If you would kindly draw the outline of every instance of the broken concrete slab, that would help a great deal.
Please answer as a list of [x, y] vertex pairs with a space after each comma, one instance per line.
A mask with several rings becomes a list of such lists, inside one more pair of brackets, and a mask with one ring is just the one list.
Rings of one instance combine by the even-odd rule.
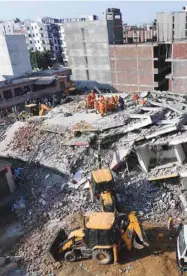
[[169, 133], [175, 131], [179, 129], [179, 125], [169, 125], [171, 126], [166, 126], [162, 127], [156, 131], [153, 132], [153, 133], [146, 135], [145, 134], [146, 139], [150, 139], [161, 135]]
[[126, 159], [129, 154], [130, 154], [132, 147], [133, 146], [126, 148], [120, 148], [116, 149], [115, 153], [114, 151], [113, 159], [110, 166], [110, 169], [113, 171], [117, 170], [120, 166]]
[[172, 106], [166, 103], [157, 102], [150, 100], [149, 99], [149, 103], [155, 106], [159, 106], [165, 108], [167, 108], [181, 115], [185, 113], [184, 112], [178, 109], [176, 109], [178, 108], [174, 106], [176, 105]]

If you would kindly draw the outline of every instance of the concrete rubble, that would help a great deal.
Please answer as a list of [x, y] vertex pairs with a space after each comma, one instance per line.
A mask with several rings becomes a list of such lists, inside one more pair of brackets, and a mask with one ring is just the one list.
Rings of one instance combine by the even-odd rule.
[[186, 97], [153, 91], [146, 94], [147, 102], [144, 106], [135, 105], [132, 100], [132, 95], [124, 94], [125, 110], [101, 117], [92, 111], [86, 112], [84, 105], [84, 96], [70, 103], [67, 103], [55, 108], [42, 118], [32, 118], [25, 122], [17, 122], [7, 129], [4, 140], [0, 141], [0, 155], [4, 157], [10, 157], [26, 161], [31, 165], [26, 174], [22, 190], [17, 192], [17, 197], [24, 196], [26, 203], [25, 209], [16, 210], [19, 219], [22, 223], [26, 234], [17, 246], [15, 253], [24, 259], [28, 275], [49, 275], [57, 270], [60, 264], [52, 264], [46, 258], [46, 247], [55, 230], [61, 227], [71, 231], [67, 217], [78, 212], [83, 212], [99, 209], [90, 200], [88, 180], [89, 180], [91, 171], [98, 167], [98, 146], [100, 140], [101, 146], [102, 167], [109, 167], [113, 170], [119, 207], [124, 212], [135, 210], [145, 219], [152, 221], [160, 221], [167, 218], [169, 214], [176, 218], [183, 214], [184, 197], [181, 197], [186, 186], [187, 172], [186, 156], [187, 130], [186, 110], [187, 102]]

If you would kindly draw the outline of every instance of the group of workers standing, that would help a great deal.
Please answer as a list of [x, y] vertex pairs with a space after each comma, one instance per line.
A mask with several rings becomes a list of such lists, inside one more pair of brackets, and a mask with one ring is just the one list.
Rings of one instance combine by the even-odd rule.
[[[93, 89], [90, 94], [87, 96], [86, 101], [86, 108], [89, 109], [95, 109], [96, 114], [97, 113], [100, 113], [102, 117], [103, 117], [105, 113], [116, 111], [120, 106], [120, 110], [124, 110], [124, 99], [119, 95], [120, 96], [117, 95], [109, 97], [105, 97], [102, 95], [96, 95]], [[133, 93], [132, 98], [136, 106], [137, 105], [144, 105], [146, 104], [146, 100], [145, 99], [140, 97], [138, 93], [134, 92], [136, 93]]]
[[96, 114], [97, 113], [100, 113], [102, 117], [103, 117], [105, 113], [110, 112], [116, 111], [119, 105], [122, 111], [124, 108], [124, 101], [122, 97], [117, 95], [109, 97], [105, 97], [102, 95], [98, 95], [96, 98], [96, 95], [94, 91], [92, 90], [90, 94], [87, 96], [86, 101], [86, 108], [89, 109], [95, 109]]

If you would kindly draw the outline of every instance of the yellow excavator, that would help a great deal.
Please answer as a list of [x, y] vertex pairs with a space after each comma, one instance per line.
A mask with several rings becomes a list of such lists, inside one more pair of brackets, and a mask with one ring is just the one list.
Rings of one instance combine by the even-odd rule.
[[111, 170], [107, 168], [104, 168], [93, 171], [91, 175], [91, 181], [89, 182], [89, 186], [92, 203], [93, 201], [94, 203], [95, 199], [100, 200], [102, 208], [103, 211], [108, 212], [114, 212], [115, 210], [115, 183], [112, 174]]
[[98, 264], [105, 265], [110, 263], [117, 262], [119, 258], [119, 254], [123, 247], [126, 247], [129, 251], [133, 248], [142, 249], [146, 246], [149, 246], [145, 238], [143, 229], [136, 216], [135, 212], [130, 213], [127, 220], [122, 216], [118, 216], [114, 213], [110, 212], [99, 212], [97, 213], [85, 214], [84, 221], [84, 228], [77, 229], [73, 231], [68, 235], [65, 233], [64, 229], [61, 229], [48, 248], [48, 254], [52, 261], [59, 261], [64, 260], [71, 262], [84, 258], [93, 258]]
[[29, 105], [25, 105], [25, 110], [22, 111], [18, 114], [17, 119], [20, 120], [24, 121], [26, 119], [33, 116], [40, 116], [45, 115], [43, 114], [47, 111], [49, 111], [52, 109], [44, 104], [40, 104], [40, 110], [39, 107], [37, 104], [27, 104]]

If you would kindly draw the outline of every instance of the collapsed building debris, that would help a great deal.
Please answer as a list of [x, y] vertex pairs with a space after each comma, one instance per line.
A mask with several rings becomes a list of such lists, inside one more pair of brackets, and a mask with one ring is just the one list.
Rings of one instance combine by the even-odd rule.
[[[127, 210], [135, 210], [143, 214], [146, 219], [160, 221], [161, 217], [171, 214], [175, 217], [180, 216], [184, 200], [181, 199], [182, 190], [187, 188], [187, 164], [185, 164], [187, 151], [187, 131], [185, 108], [186, 98], [173, 95], [164, 96], [154, 91], [147, 93], [147, 103], [142, 106], [133, 104], [132, 95], [124, 95], [125, 105], [125, 110], [103, 117], [91, 111], [87, 113], [84, 109], [84, 96], [77, 102], [67, 103], [52, 110], [42, 119], [33, 118], [25, 122], [17, 122], [9, 128], [5, 134], [5, 138], [0, 144], [0, 156], [18, 158], [28, 162], [41, 163], [45, 168], [33, 168], [28, 171], [25, 177], [25, 181], [29, 187], [29, 197], [33, 198], [27, 202], [25, 209], [17, 210], [17, 214], [27, 233], [15, 252], [24, 258], [29, 276], [36, 272], [40, 275], [46, 275], [56, 270], [60, 264], [53, 265], [47, 260], [45, 254], [47, 238], [54, 234], [54, 230], [57, 226], [66, 228], [66, 217], [78, 211], [82, 212], [92, 210], [97, 207], [90, 202], [88, 181], [91, 171], [98, 167], [98, 140], [101, 144], [102, 167], [109, 167], [113, 170], [117, 189], [117, 197], [123, 213]], [[162, 186], [153, 185], [152, 181], [162, 181]], [[184, 109], [180, 110], [175, 104], [179, 101]], [[60, 174], [48, 171], [49, 167]], [[177, 184], [173, 185], [173, 179], [177, 179]], [[67, 113], [72, 115], [67, 117]]]

